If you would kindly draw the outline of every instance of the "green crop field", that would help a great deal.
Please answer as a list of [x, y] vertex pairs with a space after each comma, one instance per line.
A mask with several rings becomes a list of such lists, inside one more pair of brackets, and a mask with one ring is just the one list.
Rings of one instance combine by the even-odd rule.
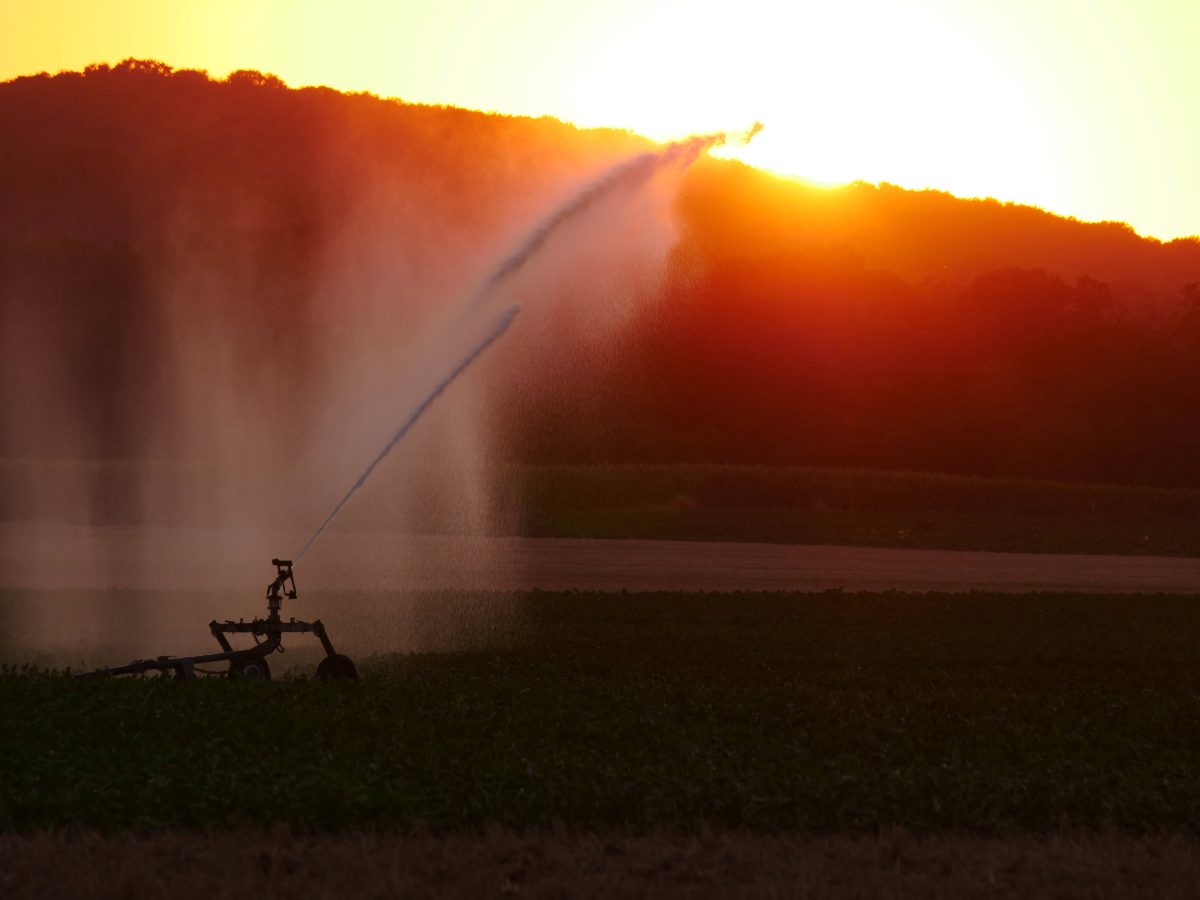
[[497, 506], [514, 505], [512, 530], [536, 536], [755, 541], [1022, 552], [1200, 555], [1200, 491], [898, 472], [725, 465], [622, 466], [524, 466], [497, 470]]
[[715, 828], [810, 835], [873, 833], [885, 828], [992, 835], [1069, 830], [1196, 834], [1200, 820], [1200, 599], [1186, 596], [823, 594], [536, 594], [439, 598], [435, 614], [454, 618], [456, 605], [503, 603], [508, 619], [465, 651], [364, 658], [361, 683], [319, 683], [297, 677], [265, 684], [201, 681], [89, 679], [9, 667], [0, 676], [0, 827], [11, 832], [76, 827], [118, 833], [133, 830], [287, 826], [325, 831], [392, 829], [444, 832], [562, 827], [631, 834]]

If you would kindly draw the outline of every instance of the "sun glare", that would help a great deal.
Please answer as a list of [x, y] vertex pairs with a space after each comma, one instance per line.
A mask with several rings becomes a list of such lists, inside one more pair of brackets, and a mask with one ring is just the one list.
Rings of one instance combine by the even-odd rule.
[[[752, 145], [728, 151], [748, 163], [829, 186], [858, 180], [899, 182], [912, 187], [939, 187], [960, 192], [1033, 195], [1049, 201], [1046, 156], [1021, 143], [1017, 137], [1043, 127], [1036, 93], [1027, 81], [1004, 70], [991, 46], [980, 42], [967, 25], [945, 16], [936, 18], [912, 10], [879, 9], [868, 28], [854, 10], [842, 8], [823, 19], [786, 79], [764, 79], [759, 101], [767, 128]], [[782, 42], [773, 51], [784, 53]], [[797, 20], [790, 33], [802, 27]]]
[[582, 125], [627, 128], [660, 140], [765, 122], [767, 129], [749, 147], [724, 151], [751, 164], [823, 184], [867, 180], [1027, 202], [1084, 218], [1121, 218], [1145, 233], [1169, 236], [1200, 231], [1191, 199], [1200, 191], [1200, 130], [1191, 125], [1200, 96], [1200, 65], [1191, 45], [1200, 25], [1200, 5], [1161, 0], [1132, 4], [1117, 0], [1015, 0], [1002, 4], [981, 0], [844, 0], [840, 2], [625, 0], [583, 5], [543, 0], [421, 2], [220, 0], [180, 8], [149, 0], [104, 5], [91, 0], [62, 0], [56, 4], [11, 6], [0, 24], [0, 77], [142, 56], [222, 76], [239, 67], [271, 72], [295, 86], [310, 84], [514, 114], [555, 116]]
[[[1046, 129], [1046, 114], [1036, 89], [1037, 72], [1015, 73], [1006, 66], [1001, 47], [951, 11], [913, 4], [902, 8], [875, 0], [861, 0], [832, 7], [745, 2], [734, 19], [725, 7], [661, 4], [651, 13], [630, 11], [619, 21], [622, 53], [615, 57], [602, 51], [611, 41], [601, 38], [572, 60], [565, 81], [578, 87], [566, 104], [565, 117], [584, 125], [622, 125], [664, 141], [694, 132], [740, 129], [759, 119], [768, 127], [750, 145], [717, 151], [756, 166], [823, 185], [885, 180], [916, 188], [935, 187], [969, 195], [993, 194], [1063, 208], [1067, 199], [1054, 193], [1054, 148], [1028, 141], [1027, 135]], [[714, 57], [711, 47], [729, 48]]]

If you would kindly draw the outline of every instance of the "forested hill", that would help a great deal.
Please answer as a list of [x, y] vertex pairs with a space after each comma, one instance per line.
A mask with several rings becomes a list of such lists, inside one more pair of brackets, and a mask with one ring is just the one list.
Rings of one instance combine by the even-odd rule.
[[[683, 177], [672, 205], [680, 242], [671, 255], [671, 271], [612, 352], [554, 355], [526, 367], [557, 388], [553, 397], [513, 381], [494, 405], [507, 411], [503, 452], [534, 461], [691, 460], [840, 465], [1200, 485], [1200, 242], [1144, 240], [1123, 224], [1085, 224], [1025, 207], [866, 184], [827, 190], [773, 177], [734, 162], [705, 158]], [[653, 145], [625, 131], [579, 129], [561, 122], [415, 105], [317, 88], [292, 90], [267, 74], [240, 72], [222, 81], [146, 61], [25, 79], [0, 85], [0, 455], [160, 456], [171, 448], [151, 440], [152, 423], [173, 415], [183, 374], [216, 345], [264, 410], [289, 409], [279, 398], [323, 383], [339, 365], [319, 339], [335, 283], [346, 314], [387, 294], [401, 332], [412, 308], [441, 295], [508, 247], [514, 235], [610, 165]], [[584, 346], [591, 339], [582, 325], [566, 322], [555, 340]]]
[[1026, 206], [994, 200], [961, 199], [940, 191], [910, 191], [891, 185], [856, 184], [836, 189], [824, 189], [777, 178], [747, 167], [710, 165], [697, 173], [684, 199], [685, 216], [699, 225], [695, 235], [707, 252], [717, 256], [758, 256], [822, 244], [848, 246], [870, 264], [890, 270], [911, 281], [940, 279], [966, 283], [981, 273], [1014, 266], [1041, 269], [1071, 280], [1085, 275], [1105, 282], [1129, 299], [1177, 299], [1182, 288], [1196, 281], [1200, 262], [1200, 238], [1182, 239], [1166, 242], [1142, 238], [1123, 222], [1085, 223]]
[[347, 220], [381, 210], [413, 227], [405, 251], [418, 269], [423, 263], [416, 249], [432, 241], [485, 242], [503, 218], [540, 213], [548, 195], [573, 187], [581, 176], [650, 144], [624, 131], [578, 129], [555, 120], [490, 115], [454, 108], [408, 105], [364, 94], [346, 95], [327, 88], [289, 89], [273, 76], [243, 70], [218, 83], [199, 71], [173, 71], [161, 63], [130, 60], [115, 67], [95, 66], [85, 72], [27, 77], [0, 85], [0, 154], [0, 233], [9, 249], [15, 244], [50, 252], [69, 240], [111, 246], [123, 243], [137, 253], [169, 231], [187, 228], [258, 240], [275, 236], [298, 252], [317, 253]]
[[[522, 197], [541, 194], [624, 154], [647, 149], [650, 142], [623, 131], [575, 128], [555, 120], [487, 114], [455, 108], [412, 105], [322, 88], [289, 89], [273, 76], [243, 70], [218, 83], [200, 71], [174, 71], [161, 63], [131, 60], [115, 67], [22, 78], [0, 85], [0, 154], [0, 233], [7, 242], [72, 237], [106, 243], [145, 236], [188, 199], [207, 195], [230, 226], [303, 227], [325, 214], [343, 212], [379, 192], [378, 178], [398, 184], [423, 217], [479, 238]], [[941, 192], [862, 184], [827, 190], [777, 178], [739, 164], [710, 161], [692, 171], [679, 207], [697, 243], [712, 256], [763, 256], [808, 246], [845, 245], [869, 263], [913, 281], [934, 278], [966, 282], [981, 273], [1011, 266], [1039, 268], [1071, 280], [1087, 274], [1118, 289], [1173, 299], [1200, 271], [1200, 240], [1144, 240], [1122, 223], [1084, 223], [997, 200], [962, 200]]]

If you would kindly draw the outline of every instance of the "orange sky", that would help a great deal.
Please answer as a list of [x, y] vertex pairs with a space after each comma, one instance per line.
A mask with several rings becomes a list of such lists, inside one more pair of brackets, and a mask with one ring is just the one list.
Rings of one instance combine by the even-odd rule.
[[539, 0], [408, 2], [297, 0], [0, 0], [0, 78], [138, 56], [222, 75], [240, 67], [275, 73], [292, 85], [321, 84], [400, 98], [627, 127], [660, 139], [765, 121], [768, 129], [738, 155], [756, 165], [828, 184], [861, 179], [1030, 203], [1079, 218], [1127, 220], [1142, 233], [1167, 238], [1200, 233], [1200, 55], [1200, 3], [1195, 0], [860, 0], [798, 2], [671, 0], [608, 0], [604, 3]]

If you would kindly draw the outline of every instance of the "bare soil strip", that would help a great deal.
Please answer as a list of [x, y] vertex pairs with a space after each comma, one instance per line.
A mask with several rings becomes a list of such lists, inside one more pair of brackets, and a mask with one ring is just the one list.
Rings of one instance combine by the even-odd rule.
[[213, 834], [180, 833], [119, 837], [44, 834], [0, 836], [0, 893], [9, 898], [181, 898], [402, 897], [649, 897], [996, 898], [1188, 898], [1200, 895], [1200, 849], [1193, 840], [1176, 836], [1134, 837], [1115, 833], [988, 838], [891, 833], [878, 836], [788, 837], [725, 832], [637, 837], [566, 832], [515, 834], [499, 830], [482, 836], [314, 835], [233, 831]]
[[[306, 588], [390, 589], [591, 590], [743, 590], [952, 591], [1195, 592], [1200, 590], [1200, 559], [1177, 557], [1012, 553], [729, 542], [493, 537], [418, 536], [386, 532], [328, 534], [298, 572]], [[194, 588], [242, 590], [265, 580], [270, 558], [286, 554], [296, 542], [291, 535], [182, 528], [84, 527], [34, 528], [0, 525], [0, 588], [50, 589], [123, 587], [145, 589]]]

